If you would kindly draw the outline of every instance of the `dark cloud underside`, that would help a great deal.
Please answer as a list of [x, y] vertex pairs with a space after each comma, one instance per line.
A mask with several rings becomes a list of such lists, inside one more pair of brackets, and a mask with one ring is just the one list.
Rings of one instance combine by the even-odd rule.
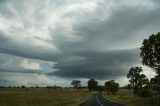
[[57, 75], [61, 77], [76, 78], [92, 78], [105, 79], [114, 78], [126, 75], [128, 67], [133, 66], [139, 64], [139, 53], [138, 49], [134, 49], [130, 50], [121, 50], [105, 52], [101, 52], [87, 51], [77, 53], [78, 56], [82, 58], [76, 59], [78, 60], [68, 61], [64, 62], [63, 60], [56, 64], [54, 68], [59, 69], [58, 71], [54, 72], [48, 73], [48, 75]]

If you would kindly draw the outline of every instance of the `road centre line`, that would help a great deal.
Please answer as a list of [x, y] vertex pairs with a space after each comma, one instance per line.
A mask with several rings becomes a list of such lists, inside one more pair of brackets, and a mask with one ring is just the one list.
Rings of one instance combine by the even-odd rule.
[[98, 102], [98, 103], [100, 106], [104, 106], [99, 100], [97, 95], [96, 98]]

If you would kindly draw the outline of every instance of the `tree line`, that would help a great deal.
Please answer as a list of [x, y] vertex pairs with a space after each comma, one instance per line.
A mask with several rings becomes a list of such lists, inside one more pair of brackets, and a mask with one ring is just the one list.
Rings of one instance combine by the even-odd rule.
[[0, 86], [0, 89], [9, 88], [41, 88], [54, 89], [58, 89], [63, 87], [61, 87], [56, 85], [52, 86], [40, 87], [37, 85], [28, 87], [24, 85], [20, 85], [22, 86]]
[[[103, 90], [107, 91], [108, 94], [111, 94], [109, 93], [114, 94], [118, 91], [119, 86], [120, 85], [113, 80], [110, 80], [106, 82], [105, 82], [104, 86], [97, 85], [99, 84], [98, 81], [97, 81], [94, 79], [89, 79], [87, 83], [88, 84], [87, 87], [89, 91], [105, 91]], [[73, 80], [71, 83], [71, 85], [73, 85], [74, 90], [80, 90], [81, 88], [81, 81], [77, 80]]]

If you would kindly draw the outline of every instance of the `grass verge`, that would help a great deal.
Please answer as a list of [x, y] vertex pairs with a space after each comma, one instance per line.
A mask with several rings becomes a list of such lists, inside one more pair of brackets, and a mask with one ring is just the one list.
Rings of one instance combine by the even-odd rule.
[[35, 89], [30, 89], [27, 91], [24, 89], [12, 89], [0, 90], [0, 106], [76, 106], [78, 105], [90, 95], [92, 93], [86, 90], [79, 91], [75, 91], [70, 89], [66, 89], [52, 90], [48, 90], [45, 88], [37, 88]]
[[103, 92], [103, 96], [108, 100], [112, 102], [118, 103], [128, 106], [158, 106], [158, 103], [155, 98], [141, 98], [137, 96], [134, 96], [132, 92], [133, 91], [130, 91], [126, 89], [119, 89], [119, 90], [114, 96], [113, 94], [107, 95], [107, 93], [105, 92]]

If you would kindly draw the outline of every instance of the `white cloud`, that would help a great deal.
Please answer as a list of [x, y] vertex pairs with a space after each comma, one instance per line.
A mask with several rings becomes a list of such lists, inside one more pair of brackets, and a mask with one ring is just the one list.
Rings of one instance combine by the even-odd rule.
[[20, 65], [22, 67], [28, 69], [41, 69], [40, 64], [37, 62], [30, 62], [26, 59], [24, 59]]
[[146, 66], [142, 65], [141, 66], [143, 70], [144, 75], [145, 74], [148, 79], [149, 77], [149, 79], [154, 77], [156, 74], [156, 72], [150, 68]]

